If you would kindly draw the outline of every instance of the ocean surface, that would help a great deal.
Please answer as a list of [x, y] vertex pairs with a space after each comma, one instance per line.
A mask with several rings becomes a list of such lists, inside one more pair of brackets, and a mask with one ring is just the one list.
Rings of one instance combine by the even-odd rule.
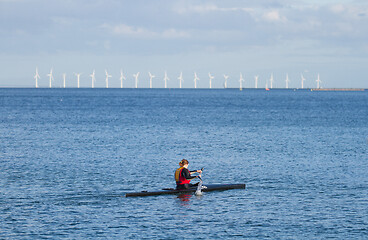
[[[0, 239], [299, 239], [368, 239], [368, 92], [321, 92], [302, 90], [254, 90], [220, 89], [214, 90], [186, 89], [0, 89]], [[190, 170], [205, 168], [202, 176], [204, 184], [221, 183], [246, 183], [246, 189], [204, 193], [201, 197], [193, 195], [170, 195], [135, 198], [126, 198], [124, 193], [145, 190], [155, 190], [174, 186], [174, 172], [182, 158], [188, 159]]]

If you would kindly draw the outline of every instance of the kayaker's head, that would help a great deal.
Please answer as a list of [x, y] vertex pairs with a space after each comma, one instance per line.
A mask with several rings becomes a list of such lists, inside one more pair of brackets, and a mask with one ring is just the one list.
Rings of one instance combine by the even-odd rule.
[[180, 161], [179, 164], [181, 167], [187, 168], [189, 164], [188, 160], [184, 159]]

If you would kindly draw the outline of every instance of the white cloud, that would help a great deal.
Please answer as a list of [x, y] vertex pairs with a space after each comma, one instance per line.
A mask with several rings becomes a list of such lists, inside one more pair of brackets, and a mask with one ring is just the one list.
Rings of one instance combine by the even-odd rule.
[[335, 13], [342, 13], [345, 9], [344, 5], [340, 4], [335, 4], [337, 5], [332, 5], [330, 8], [331, 11]]
[[238, 11], [242, 12], [253, 13], [254, 9], [253, 8], [237, 7], [218, 7], [217, 5], [213, 4], [206, 4], [202, 5], [194, 5], [186, 6], [178, 5], [174, 7], [173, 11], [180, 14], [195, 13], [201, 13], [220, 12], [234, 12]]
[[278, 10], [273, 10], [269, 11], [263, 14], [263, 19], [270, 22], [285, 22], [287, 20], [285, 16], [281, 16]]
[[358, 19], [364, 18], [368, 18], [368, 6], [366, 5], [362, 5], [358, 6], [343, 4], [334, 4], [336, 5], [331, 5], [329, 8], [329, 10], [335, 14], [340, 15], [345, 18]]
[[159, 38], [167, 39], [178, 38], [186, 38], [190, 37], [190, 36], [189, 32], [185, 31], [178, 30], [173, 28], [167, 29], [160, 32], [156, 31], [154, 31], [144, 28], [131, 26], [124, 24], [113, 25], [107, 24], [103, 24], [102, 27], [103, 28], [116, 35], [131, 37], [136, 38], [152, 38], [150, 39]]
[[169, 29], [162, 32], [161, 35], [164, 38], [189, 38], [190, 36], [189, 32], [185, 31], [179, 31], [175, 29], [171, 28], [173, 29]]

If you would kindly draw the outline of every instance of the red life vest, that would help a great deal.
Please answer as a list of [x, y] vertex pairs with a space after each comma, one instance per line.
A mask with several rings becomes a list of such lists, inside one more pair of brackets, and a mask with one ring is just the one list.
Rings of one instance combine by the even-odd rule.
[[182, 172], [184, 168], [185, 167], [181, 167], [177, 169], [175, 173], [175, 178], [176, 182], [178, 185], [189, 184], [190, 182], [191, 181], [187, 179], [182, 176]]

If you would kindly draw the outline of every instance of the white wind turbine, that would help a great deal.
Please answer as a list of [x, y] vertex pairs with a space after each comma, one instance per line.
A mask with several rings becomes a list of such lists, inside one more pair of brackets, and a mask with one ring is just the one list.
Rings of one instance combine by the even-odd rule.
[[109, 81], [108, 83], [109, 78], [113, 77], [111, 76], [113, 75], [109, 75], [107, 71], [108, 70], [105, 70], [106, 80], [106, 88], [109, 88]]
[[126, 80], [126, 77], [125, 77], [122, 69], [121, 68], [120, 75], [121, 88], [123, 88], [123, 81]]
[[77, 87], [80, 88], [80, 77], [81, 73], [75, 73], [75, 74], [77, 77]]
[[290, 81], [287, 73], [286, 76], [286, 81], [285, 79], [286, 85], [287, 90], [289, 87], [288, 85]]
[[224, 75], [225, 80], [224, 84], [224, 88], [227, 88], [227, 81], [229, 77], [229, 76], [224, 74], [223, 77]]
[[196, 87], [197, 89], [197, 81], [200, 80], [197, 75], [195, 71], [194, 76], [195, 89]]
[[40, 79], [40, 76], [38, 72], [38, 68], [36, 66], [36, 72], [34, 77], [35, 81], [35, 87], [38, 88], [38, 79]]
[[66, 73], [64, 73], [62, 74], [63, 78], [63, 88], [66, 88]]
[[138, 74], [133, 74], [133, 76], [135, 79], [135, 88], [138, 88], [138, 79], [140, 72], [136, 73]]
[[165, 88], [167, 88], [167, 82], [169, 79], [167, 75], [167, 72], [165, 71], [164, 79], [165, 83]]
[[301, 75], [301, 87], [303, 90], [304, 86], [304, 81], [306, 80], [303, 75], [302, 73]]
[[96, 80], [95, 77], [95, 71], [94, 69], [92, 74], [90, 74], [91, 80], [91, 84], [92, 88], [94, 88], [94, 84]]
[[52, 87], [53, 73], [52, 75], [53, 70], [51, 67], [50, 73], [46, 75], [49, 77], [49, 87], [51, 88]]
[[178, 76], [179, 82], [179, 87], [182, 88], [183, 76], [182, 72], [181, 71], [179, 78]]
[[272, 89], [273, 88], [273, 84], [274, 80], [273, 74], [272, 72], [270, 79], [270, 88]]
[[214, 75], [213, 77], [210, 73], [208, 73], [209, 77], [209, 87], [212, 88], [212, 80], [214, 79]]
[[152, 88], [152, 80], [155, 76], [149, 72], [147, 73], [149, 73], [150, 83], [150, 88]]
[[240, 80], [239, 78], [240, 88], [238, 89], [242, 90], [242, 84], [244, 81], [244, 79], [241, 72], [240, 75]]
[[259, 77], [257, 74], [255, 77], [255, 88], [258, 88], [258, 81]]
[[321, 79], [320, 81], [320, 76], [319, 73], [316, 81], [317, 83], [317, 89], [321, 88], [320, 87]]

